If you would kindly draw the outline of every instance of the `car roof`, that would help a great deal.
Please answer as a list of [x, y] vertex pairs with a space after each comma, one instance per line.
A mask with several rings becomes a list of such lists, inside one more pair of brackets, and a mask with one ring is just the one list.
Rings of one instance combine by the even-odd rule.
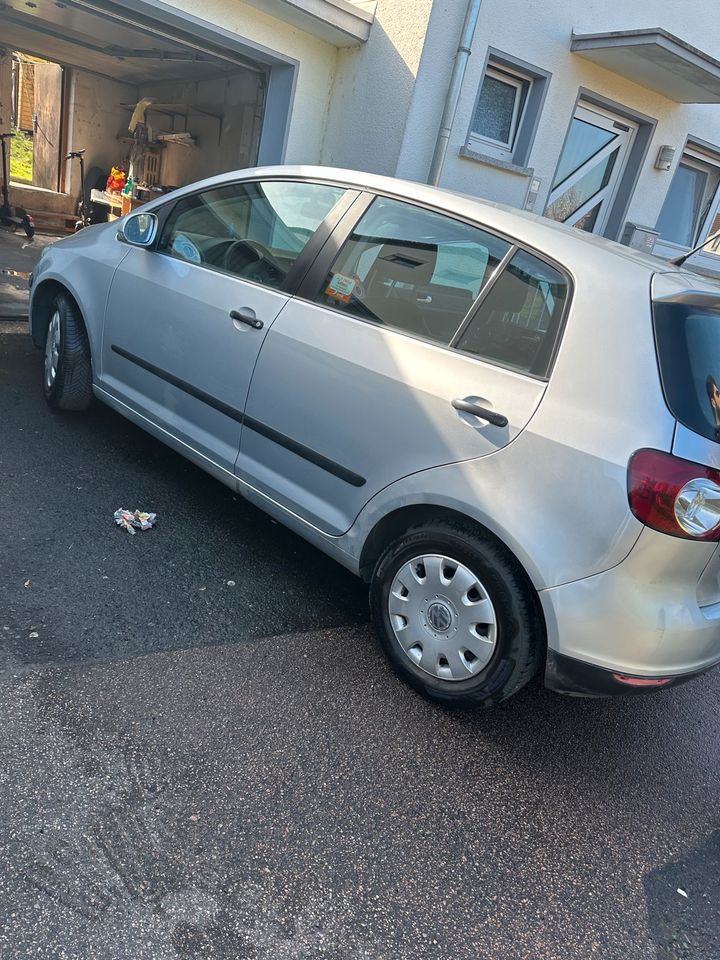
[[659, 258], [646, 254], [624, 245], [510, 206], [417, 182], [359, 171], [316, 165], [284, 165], [251, 168], [221, 174], [178, 190], [176, 196], [205, 187], [259, 177], [286, 177], [330, 181], [353, 188], [394, 195], [470, 219], [500, 232], [553, 258], [573, 272], [588, 268], [597, 269], [599, 260], [607, 258], [609, 269], [621, 259], [629, 266], [633, 264], [647, 273], [677, 272], [678, 268]]

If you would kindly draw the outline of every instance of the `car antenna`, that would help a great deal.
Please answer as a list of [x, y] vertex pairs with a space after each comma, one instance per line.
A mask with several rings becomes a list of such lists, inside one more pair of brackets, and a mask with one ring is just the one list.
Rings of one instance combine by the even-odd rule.
[[679, 257], [671, 259], [669, 262], [674, 265], [680, 266], [686, 262], [690, 257], [714, 240], [720, 239], [720, 229], [706, 238], [702, 243], [695, 247], [685, 254]]

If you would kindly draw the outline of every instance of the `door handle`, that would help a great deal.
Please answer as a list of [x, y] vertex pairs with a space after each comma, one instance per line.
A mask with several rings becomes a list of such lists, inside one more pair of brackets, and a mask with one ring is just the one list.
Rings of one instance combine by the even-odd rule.
[[508, 425], [508, 417], [494, 412], [484, 407], [470, 401], [462, 399], [453, 399], [452, 406], [457, 410], [462, 411], [482, 419], [495, 426], [500, 427], [504, 427]]
[[240, 322], [248, 325], [257, 330], [262, 329], [264, 325], [262, 320], [258, 319], [252, 309], [248, 308], [242, 308], [239, 310], [233, 310], [230, 312], [230, 316], [233, 321]]

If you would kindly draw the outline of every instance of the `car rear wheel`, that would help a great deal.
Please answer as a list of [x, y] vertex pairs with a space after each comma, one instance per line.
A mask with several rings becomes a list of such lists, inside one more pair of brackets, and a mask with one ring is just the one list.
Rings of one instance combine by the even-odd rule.
[[544, 651], [544, 631], [535, 596], [518, 564], [490, 537], [460, 523], [438, 522], [412, 528], [387, 548], [376, 564], [371, 583], [371, 610], [381, 646], [401, 677], [429, 698], [448, 705], [490, 707], [512, 695], [530, 680], [538, 668]]
[[90, 405], [92, 398], [92, 378], [90, 349], [84, 325], [76, 304], [65, 294], [57, 294], [50, 308], [50, 318], [45, 342], [43, 380], [45, 398], [51, 407], [64, 410], [84, 410]]

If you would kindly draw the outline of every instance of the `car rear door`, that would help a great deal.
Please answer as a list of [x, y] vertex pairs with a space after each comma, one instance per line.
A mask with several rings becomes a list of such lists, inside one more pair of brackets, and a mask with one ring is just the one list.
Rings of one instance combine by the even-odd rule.
[[348, 199], [344, 187], [307, 182], [264, 179], [213, 186], [179, 198], [166, 215], [155, 249], [131, 247], [114, 276], [109, 293], [104, 324], [100, 384], [105, 391], [143, 415], [232, 475], [239, 447], [242, 418], [251, 375], [265, 336], [287, 301], [305, 249], [328, 234]]
[[[542, 397], [568, 295], [568, 281], [558, 268], [481, 228], [419, 206], [389, 198], [368, 196], [347, 213], [294, 297], [268, 332], [252, 379], [237, 471], [240, 477], [330, 535], [346, 532], [363, 506], [385, 486], [405, 476], [428, 468], [496, 453], [524, 428]], [[359, 219], [354, 214], [362, 201], [365, 208]]]

